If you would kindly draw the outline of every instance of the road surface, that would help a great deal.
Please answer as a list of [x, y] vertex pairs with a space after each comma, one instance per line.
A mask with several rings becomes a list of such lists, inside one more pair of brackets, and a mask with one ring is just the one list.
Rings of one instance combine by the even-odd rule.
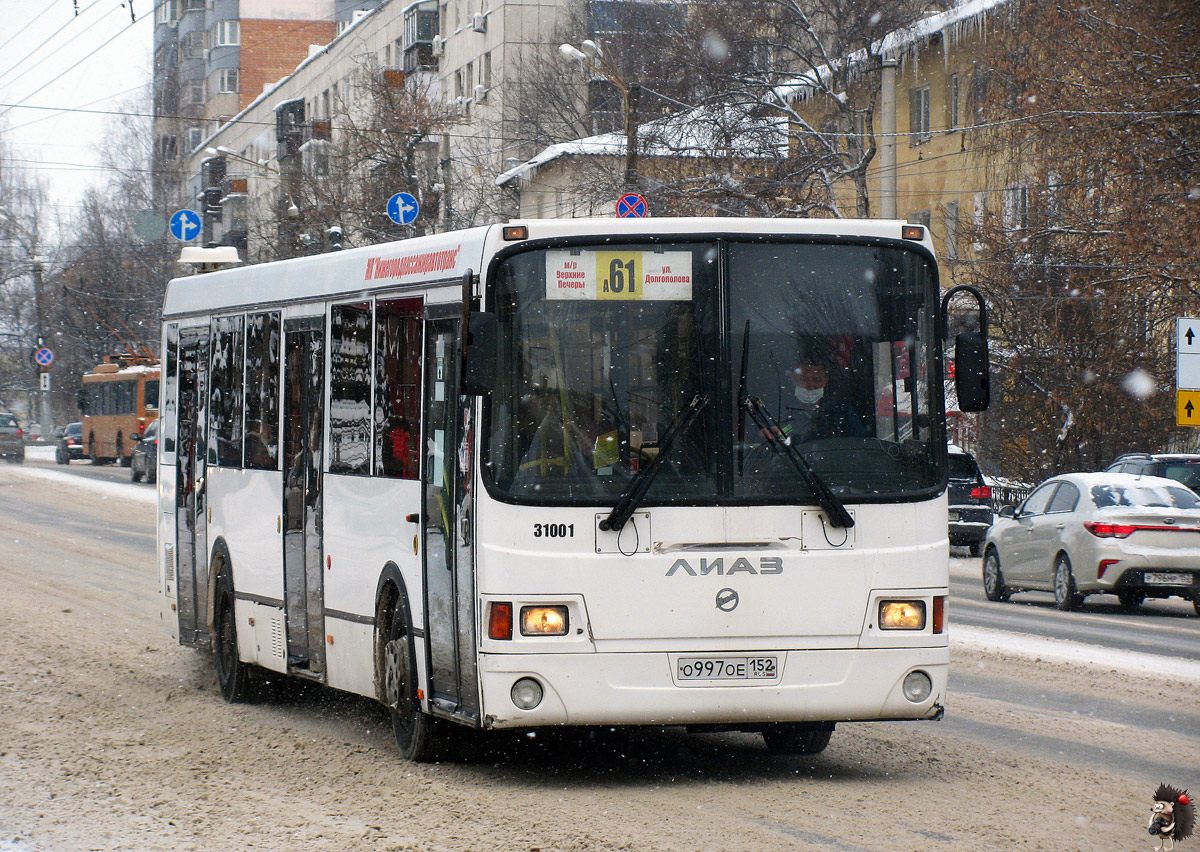
[[[150, 487], [114, 483], [102, 491], [81, 488], [75, 479], [46, 478], [31, 470], [0, 464], [0, 833], [0, 849], [55, 852], [91, 850], [359, 850], [599, 852], [730, 852], [734, 850], [1037, 850], [1150, 849], [1145, 827], [1153, 788], [1161, 782], [1200, 788], [1200, 680], [1108, 669], [1101, 646], [1094, 662], [1066, 664], [956, 644], [947, 717], [943, 722], [840, 725], [827, 751], [814, 757], [772, 758], [755, 735], [690, 735], [676, 729], [512, 734], [464, 745], [445, 763], [415, 766], [397, 759], [382, 709], [369, 701], [306, 685], [277, 686], [253, 705], [226, 705], [218, 698], [210, 656], [173, 645], [159, 626]], [[956, 564], [951, 617], [982, 619], [993, 606], [1005, 617], [1055, 618], [1047, 607], [972, 603], [971, 583]], [[1116, 635], [1131, 620], [1179, 628], [1194, 661], [1198, 618], [1172, 613], [1108, 619]], [[1109, 612], [1071, 615], [1099, 633]]]

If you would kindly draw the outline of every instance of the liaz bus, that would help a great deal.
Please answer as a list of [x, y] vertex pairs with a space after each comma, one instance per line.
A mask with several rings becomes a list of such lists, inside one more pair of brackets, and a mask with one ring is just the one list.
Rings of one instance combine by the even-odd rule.
[[81, 411], [82, 435], [85, 451], [93, 464], [103, 464], [117, 461], [123, 466], [129, 466], [133, 446], [148, 425], [157, 418], [159, 399], [159, 363], [148, 357], [122, 355], [107, 359], [82, 376], [78, 399]]
[[[948, 561], [943, 343], [947, 309], [927, 229], [894, 221], [707, 219], [522, 221], [175, 279], [165, 295], [158, 529], [162, 619], [182, 644], [213, 648], [220, 694], [241, 701], [266, 670], [378, 699], [390, 712], [398, 748], [407, 759], [430, 760], [456, 729], [648, 725], [759, 732], [774, 753], [817, 753], [838, 722], [940, 718], [946, 694]], [[979, 300], [980, 330], [958, 335], [957, 392], [964, 411], [986, 406], [986, 318]]]

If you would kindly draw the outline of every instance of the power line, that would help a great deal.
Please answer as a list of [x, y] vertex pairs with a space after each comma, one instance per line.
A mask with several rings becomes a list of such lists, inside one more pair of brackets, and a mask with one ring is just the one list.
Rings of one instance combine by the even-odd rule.
[[8, 38], [4, 42], [0, 43], [0, 49], [2, 49], [19, 36], [27, 29], [35, 23], [47, 12], [54, 8], [56, 4], [51, 0], [42, 10]]
[[[73, 23], [79, 16], [84, 14], [100, 2], [102, 0], [92, 0], [94, 1], [65, 23], [23, 57], [19, 59], [6, 70], [0, 73], [0, 80], [6, 77]], [[98, 24], [109, 14], [118, 7], [114, 7], [107, 13], [86, 26], [61, 45], [53, 50], [45, 56], [30, 65], [5, 85], [10, 85], [28, 73], [50, 57]]]

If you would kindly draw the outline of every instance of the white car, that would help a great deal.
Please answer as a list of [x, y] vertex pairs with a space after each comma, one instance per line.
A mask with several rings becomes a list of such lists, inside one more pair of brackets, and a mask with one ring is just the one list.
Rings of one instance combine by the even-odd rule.
[[1015, 592], [1029, 590], [1053, 591], [1058, 609], [1074, 610], [1088, 594], [1106, 593], [1118, 595], [1123, 606], [1133, 609], [1147, 597], [1181, 596], [1191, 601], [1200, 615], [1200, 496], [1173, 479], [1106, 472], [1058, 475], [1040, 484], [1019, 506], [1002, 508], [989, 530], [984, 544], [983, 577], [984, 592], [990, 601], [1004, 601]]

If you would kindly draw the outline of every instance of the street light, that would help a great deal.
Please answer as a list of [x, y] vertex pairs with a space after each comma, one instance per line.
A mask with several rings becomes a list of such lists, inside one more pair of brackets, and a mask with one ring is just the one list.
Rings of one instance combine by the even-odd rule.
[[559, 50], [563, 57], [569, 60], [581, 62], [600, 74], [617, 88], [622, 97], [626, 143], [624, 183], [626, 190], [635, 190], [637, 185], [637, 159], [638, 137], [637, 112], [640, 95], [640, 85], [636, 83], [626, 84], [618, 71], [606, 58], [599, 44], [589, 39], [581, 42], [580, 48], [566, 43], [560, 45]]

